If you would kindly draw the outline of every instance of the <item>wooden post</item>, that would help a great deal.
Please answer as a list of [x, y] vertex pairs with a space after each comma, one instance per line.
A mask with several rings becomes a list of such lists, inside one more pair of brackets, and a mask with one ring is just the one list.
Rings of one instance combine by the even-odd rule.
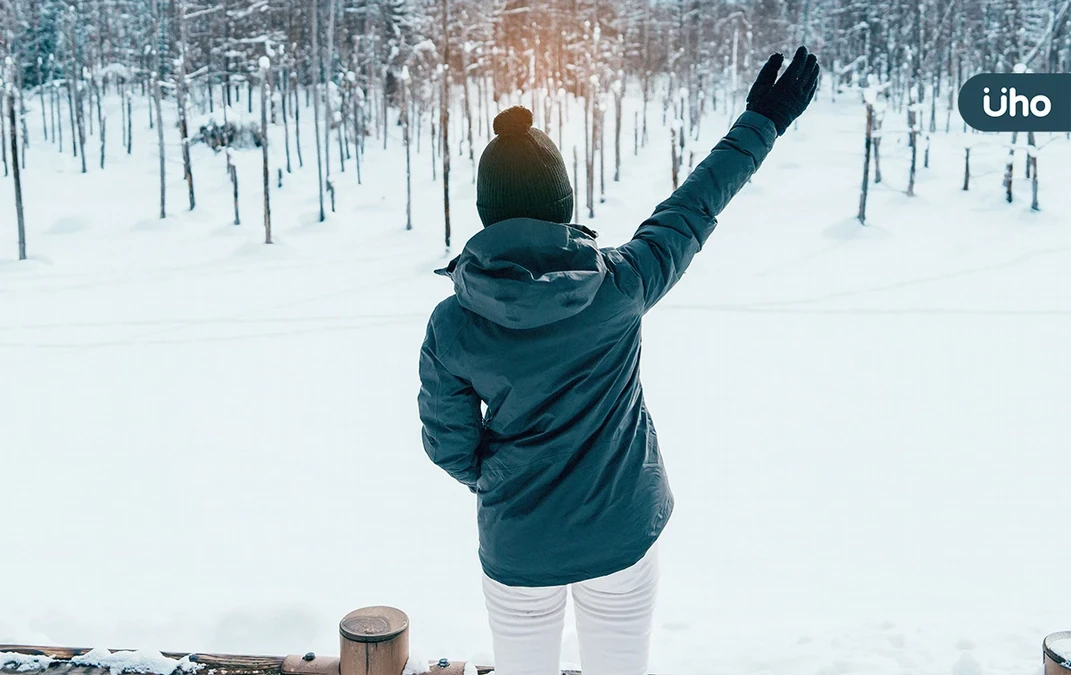
[[405, 667], [409, 654], [409, 619], [401, 610], [385, 606], [372, 606], [349, 612], [340, 623], [340, 675], [400, 675]]

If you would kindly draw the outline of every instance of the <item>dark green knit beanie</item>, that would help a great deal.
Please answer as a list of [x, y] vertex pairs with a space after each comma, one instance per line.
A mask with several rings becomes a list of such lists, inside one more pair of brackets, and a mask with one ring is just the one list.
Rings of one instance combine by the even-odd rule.
[[563, 158], [549, 137], [538, 129], [532, 128], [533, 114], [526, 108], [515, 106], [502, 112], [494, 118], [493, 129], [496, 135], [487, 145], [480, 159], [477, 177], [477, 209], [484, 227], [509, 218], [524, 217], [559, 223], [568, 223], [572, 220], [573, 206], [573, 191]]

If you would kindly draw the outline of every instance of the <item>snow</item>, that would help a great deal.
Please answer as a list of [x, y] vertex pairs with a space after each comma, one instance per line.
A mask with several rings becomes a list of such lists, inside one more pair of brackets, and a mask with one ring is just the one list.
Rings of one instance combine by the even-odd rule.
[[411, 652], [406, 664], [402, 671], [402, 675], [422, 675], [430, 670], [429, 669], [428, 660], [417, 655]]
[[[134, 155], [118, 150], [122, 134], [109, 131], [107, 169], [81, 174], [79, 161], [42, 140], [35, 100], [27, 98], [32, 143], [24, 176], [29, 261], [14, 260], [12, 183], [0, 177], [0, 469], [6, 541], [34, 555], [7, 555], [0, 566], [0, 643], [127, 646], [255, 654], [338, 653], [338, 618], [358, 607], [385, 603], [406, 610], [422, 650], [451, 658], [491, 652], [480, 582], [472, 495], [428, 462], [419, 441], [417, 356], [429, 312], [452, 288], [431, 270], [444, 264], [440, 182], [432, 182], [425, 118], [421, 153], [413, 152], [414, 230], [406, 233], [401, 128], [389, 123], [389, 151], [370, 138], [359, 186], [350, 160], [341, 174], [335, 142], [330, 155], [339, 211], [318, 223], [311, 108], [301, 109], [304, 164], [272, 191], [274, 245], [262, 245], [260, 150], [235, 151], [243, 224], [235, 227], [225, 154], [191, 145], [198, 209], [188, 213], [173, 103], [166, 109], [168, 218], [159, 221], [156, 142], [143, 97], [134, 97]], [[856, 222], [865, 115], [858, 92], [822, 93], [731, 206], [680, 285], [645, 318], [642, 376], [678, 506], [660, 544], [663, 575], [653, 635], [652, 672], [680, 675], [720, 673], [937, 673], [963, 675], [1036, 674], [1042, 637], [1068, 628], [1067, 597], [1058, 590], [1071, 564], [1071, 542], [1050, 536], [1056, 515], [1071, 512], [1064, 474], [1070, 325], [1071, 145], [1063, 134], [1038, 134], [1041, 212], [1031, 212], [1022, 152], [1015, 159], [1015, 202], [1002, 201], [1007, 136], [964, 134], [956, 114], [946, 136], [942, 99], [927, 170], [919, 165], [915, 198], [904, 195], [910, 155], [903, 111], [891, 109], [883, 127], [881, 184], [871, 185], [866, 228]], [[648, 110], [650, 141], [634, 158], [630, 135], [638, 98], [634, 81], [625, 96], [622, 183], [612, 183], [612, 154], [607, 155], [607, 199], [589, 221], [604, 246], [621, 244], [670, 189], [669, 129], [661, 126], [661, 87]], [[453, 255], [478, 228], [470, 163], [453, 159]], [[729, 124], [720, 107], [684, 149], [700, 158]], [[563, 154], [582, 147], [582, 105], [570, 99]], [[282, 164], [282, 129], [272, 126], [271, 173]], [[580, 661], [571, 619], [564, 639], [563, 661]], [[971, 191], [962, 192], [963, 146], [971, 140]], [[451, 151], [458, 153], [463, 116], [454, 111]], [[118, 97], [104, 104], [118, 120]]]
[[107, 649], [95, 648], [83, 655], [74, 657], [69, 662], [75, 665], [92, 666], [108, 668], [112, 675], [123, 673], [150, 673], [162, 675], [169, 675], [175, 671], [194, 672], [204, 667], [200, 664], [191, 662], [187, 656], [177, 660], [163, 656], [160, 652], [151, 650], [121, 651], [111, 652]]
[[25, 655], [20, 653], [6, 652], [0, 652], [0, 668], [13, 669], [17, 672], [23, 672], [47, 669], [53, 660], [51, 657], [40, 655]]
[[1054, 639], [1050, 639], [1047, 643], [1049, 647], [1058, 658], [1062, 659], [1066, 663], [1071, 663], [1071, 632], [1064, 636]]

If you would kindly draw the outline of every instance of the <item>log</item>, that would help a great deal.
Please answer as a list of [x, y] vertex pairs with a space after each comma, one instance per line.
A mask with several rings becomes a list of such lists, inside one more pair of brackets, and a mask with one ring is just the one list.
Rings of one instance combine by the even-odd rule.
[[[218, 670], [243, 675], [280, 675], [284, 657], [223, 654], [203, 654], [195, 652], [162, 652], [163, 656], [176, 660], [188, 656], [192, 661], [206, 666], [200, 673], [211, 673]], [[47, 669], [49, 673], [61, 672], [75, 674], [97, 675], [108, 671], [108, 668], [69, 664], [70, 659], [88, 653], [92, 649], [63, 647], [15, 645], [0, 644], [0, 652], [12, 652], [22, 654], [47, 656], [56, 660]], [[0, 667], [0, 672], [8, 672], [5, 668]], [[126, 650], [110, 650], [114, 652]], [[32, 674], [36, 671], [26, 671]]]

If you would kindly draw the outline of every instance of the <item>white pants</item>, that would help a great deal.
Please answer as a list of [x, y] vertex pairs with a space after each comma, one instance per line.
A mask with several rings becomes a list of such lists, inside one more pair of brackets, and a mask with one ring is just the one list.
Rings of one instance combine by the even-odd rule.
[[492, 634], [496, 675], [559, 675], [561, 646], [568, 587], [572, 591], [583, 675], [647, 675], [650, 640], [658, 577], [657, 550], [653, 547], [638, 563], [617, 573], [565, 586], [531, 588], [506, 586], [483, 575], [483, 586]]

